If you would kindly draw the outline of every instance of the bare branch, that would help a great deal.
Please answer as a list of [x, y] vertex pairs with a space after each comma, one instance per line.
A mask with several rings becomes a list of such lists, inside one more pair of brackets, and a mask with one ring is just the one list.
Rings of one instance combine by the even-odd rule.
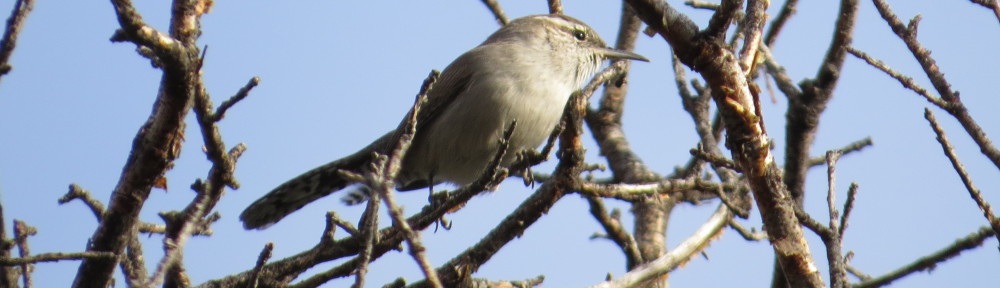
[[712, 88], [712, 96], [723, 118], [727, 133], [727, 145], [732, 151], [733, 159], [742, 170], [751, 187], [770, 240], [783, 269], [788, 275], [790, 285], [797, 287], [813, 287], [823, 285], [800, 225], [794, 217], [794, 203], [790, 201], [779, 170], [770, 151], [771, 141], [765, 130], [757, 99], [752, 91], [735, 58], [725, 47], [723, 39], [712, 33], [700, 34], [697, 24], [662, 1], [648, 0], [628, 0], [645, 22], [671, 45], [681, 62], [699, 72]]
[[848, 220], [851, 213], [853, 209], [857, 194], [859, 186], [857, 183], [852, 182], [849, 187], [847, 195], [847, 199], [844, 204], [844, 211], [842, 216], [840, 220], [840, 225], [838, 233], [837, 233], [841, 240], [843, 239], [846, 228], [848, 225]]
[[259, 77], [256, 76], [251, 78], [247, 84], [240, 89], [239, 89], [237, 93], [226, 100], [219, 106], [213, 114], [212, 120], [216, 122], [220, 121], [225, 117], [225, 113], [234, 105], [245, 98], [249, 95], [250, 90], [259, 85], [260, 81]]
[[992, 10], [999, 22], [1000, 20], [1000, 1], [994, 0], [969, 0], [974, 3], [990, 9]]
[[967, 172], [955, 153], [954, 148], [946, 136], [944, 130], [938, 123], [934, 115], [929, 108], [925, 108], [925, 117], [931, 126], [937, 136], [936, 138], [941, 145], [944, 153], [947, 156], [956, 172], [958, 174], [970, 195], [975, 202], [994, 231], [999, 242], [1000, 240], [1000, 218], [995, 217], [993, 211], [989, 202], [984, 199], [979, 189], [975, 186]]
[[18, 35], [28, 14], [33, 8], [34, 0], [17, 0], [11, 14], [7, 20], [7, 25], [1, 40], [0, 41], [0, 76], [7, 74], [12, 68], [9, 64], [10, 58], [16, 45]]
[[764, 38], [764, 45], [769, 47], [773, 46], [781, 30], [796, 11], [798, 0], [787, 0], [779, 13], [772, 22]]
[[844, 258], [841, 254], [842, 244], [842, 237], [839, 233], [843, 229], [841, 225], [839, 212], [836, 207], [836, 163], [842, 153], [835, 151], [828, 151], [826, 154], [828, 186], [827, 200], [829, 215], [829, 222], [828, 226], [832, 236], [828, 239], [824, 238], [823, 240], [826, 247], [828, 262], [830, 266], [830, 279], [831, 287], [838, 288], [847, 288], [849, 285]]
[[917, 38], [917, 26], [919, 22], [919, 16], [912, 19], [908, 25], [904, 26], [902, 22], [898, 19], [884, 0], [874, 0], [877, 9], [883, 18], [897, 35], [904, 42], [924, 71], [943, 101], [944, 107], [936, 102], [931, 101], [955, 117], [980, 148], [981, 152], [988, 157], [999, 170], [1000, 168], [1000, 150], [995, 147], [979, 125], [968, 112], [956, 91], [951, 90], [951, 86], [940, 70], [935, 61], [930, 55], [930, 51], [924, 48]]
[[710, 20], [708, 25], [703, 33], [710, 35], [717, 38], [724, 38], [727, 30], [732, 23], [736, 21], [736, 17], [743, 5], [743, 0], [722, 0], [719, 6], [715, 11]]
[[881, 276], [853, 285], [854, 288], [864, 288], [881, 287], [889, 284], [894, 281], [913, 273], [923, 271], [929, 271], [941, 263], [957, 256], [963, 251], [979, 247], [984, 242], [986, 238], [997, 234], [989, 227], [981, 227], [979, 230], [965, 237], [957, 239], [954, 243], [942, 249], [920, 258], [898, 269]]
[[563, 12], [562, 4], [560, 0], [548, 0], [549, 13], [552, 14], [562, 14]]
[[509, 21], [509, 19], [501, 8], [499, 3], [495, 0], [481, 0], [493, 14], [498, 22], [501, 26], [506, 25]]
[[734, 219], [730, 219], [728, 222], [729, 227], [734, 229], [736, 231], [745, 239], [751, 241], [757, 241], [767, 239], [767, 234], [762, 232], [757, 231], [754, 229], [747, 229], [740, 224]]
[[94, 214], [98, 221], [100, 221], [104, 212], [104, 207], [102, 203], [92, 197], [89, 191], [74, 183], [69, 185], [69, 192], [57, 200], [59, 204], [65, 204], [75, 199], [80, 199], [91, 211]]
[[915, 92], [923, 97], [930, 102], [940, 107], [948, 105], [942, 100], [936, 96], [931, 94], [928, 90], [922, 87], [918, 84], [910, 77], [896, 71], [880, 60], [874, 58], [862, 51], [858, 50], [851, 46], [848, 50], [851, 54], [865, 61], [870, 65], [884, 72], [901, 83], [906, 88]]
[[[27, 241], [27, 237], [37, 235], [37, 228], [28, 225], [24, 222], [20, 220], [14, 220], [14, 240], [18, 248], [20, 258], [28, 258], [30, 254], [30, 250]], [[34, 266], [29, 263], [25, 263], [21, 265], [21, 274], [24, 287], [29, 288], [33, 287], [31, 276], [34, 270]]]
[[272, 253], [274, 246], [273, 242], [268, 242], [263, 249], [259, 255], [256, 264], [250, 277], [251, 279], [251, 283], [250, 288], [256, 288], [259, 284], [259, 280], [260, 272], [263, 267], [267, 262], [272, 255]]
[[84, 258], [74, 281], [74, 287], [106, 287], [110, 285], [115, 265], [134, 234], [130, 233], [139, 222], [138, 215], [156, 181], [164, 175], [179, 154], [183, 141], [183, 122], [192, 104], [194, 96], [200, 92], [200, 77], [195, 76], [199, 61], [199, 50], [195, 43], [200, 31], [200, 14], [206, 10], [194, 6], [206, 5], [203, 0], [196, 3], [189, 1], [176, 1], [172, 10], [171, 35], [164, 34], [145, 24], [129, 0], [112, 0], [121, 30], [115, 35], [121, 35], [120, 40], [130, 41], [141, 47], [148, 47], [157, 57], [163, 71], [160, 88], [151, 115], [135, 136], [133, 147], [124, 166], [122, 175], [112, 195], [106, 213], [90, 240], [87, 251], [108, 252], [117, 256], [111, 259], [99, 258]]
[[22, 265], [30, 263], [51, 262], [55, 262], [65, 260], [78, 260], [90, 258], [114, 258], [115, 256], [107, 252], [77, 252], [73, 253], [44, 253], [24, 258], [0, 258], [0, 266], [13, 266]]
[[[395, 184], [395, 178], [402, 165], [402, 160], [409, 149], [411, 143], [416, 132], [417, 123], [421, 108], [427, 101], [427, 93], [431, 90], [439, 75], [438, 71], [432, 71], [422, 86], [403, 126], [403, 131], [392, 153], [388, 158], [382, 157], [376, 157], [377, 161], [369, 179], [368, 185], [372, 190], [372, 194], [380, 194], [388, 209], [394, 225], [401, 230], [408, 245], [408, 250], [423, 272], [431, 287], [438, 288], [443, 287], [441, 281], [426, 256], [425, 252], [426, 248], [420, 241], [420, 234], [411, 227], [403, 215], [402, 208], [397, 205], [394, 197], [393, 188]], [[516, 123], [512, 123], [504, 136], [509, 139]], [[507, 151], [505, 139], [501, 149]], [[373, 198], [372, 202], [377, 202], [377, 198]]]
[[[870, 136], [865, 138], [851, 143], [847, 145], [838, 149], [832, 150], [843, 155], [863, 150], [863, 149], [874, 145], [874, 144]], [[809, 167], [812, 167], [826, 164], [826, 156], [818, 156], [820, 157], [809, 158], [808, 163]]]
[[590, 210], [591, 214], [605, 230], [610, 239], [620, 247], [626, 258], [626, 267], [633, 267], [637, 266], [641, 263], [645, 263], [638, 249], [638, 245], [633, 237], [625, 229], [621, 224], [620, 219], [614, 216], [621, 213], [612, 212], [610, 216], [601, 199], [597, 197], [588, 195], [584, 195], [590, 206]]
[[675, 269], [703, 250], [722, 230], [727, 224], [732, 217], [728, 209], [724, 205], [720, 205], [715, 212], [699, 229], [668, 253], [659, 258], [630, 271], [618, 279], [611, 280], [589, 287], [594, 288], [644, 287], [642, 285]]
[[763, 28], [766, 18], [766, 11], [769, 4], [769, 0], [749, 0], [747, 3], [746, 15], [741, 22], [742, 29], [741, 33], [743, 34], [745, 40], [738, 57], [744, 73], [748, 75], [756, 62], [759, 47], [761, 43], [761, 39], [763, 32]]

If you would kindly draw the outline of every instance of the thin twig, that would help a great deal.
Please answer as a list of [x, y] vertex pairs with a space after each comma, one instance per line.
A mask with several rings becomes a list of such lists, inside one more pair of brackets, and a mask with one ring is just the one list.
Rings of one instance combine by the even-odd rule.
[[[875, 145], [870, 137], [866, 137], [866, 138], [853, 142], [843, 147], [833, 150], [843, 155], [847, 155], [847, 154], [860, 151], [866, 148]], [[809, 167], [812, 167], [826, 164], [826, 156], [818, 156], [820, 157], [809, 158], [808, 163]]]
[[795, 14], [798, 0], [786, 0], [786, 1], [781, 10], [771, 23], [771, 24], [764, 38], [764, 46], [773, 46], [782, 29], [790, 18]]
[[374, 251], [374, 247], [379, 240], [378, 233], [378, 222], [379, 215], [378, 210], [380, 206], [380, 193], [369, 193], [369, 197], [367, 205], [362, 217], [360, 227], [360, 234], [363, 245], [358, 255], [354, 272], [355, 280], [351, 287], [354, 288], [361, 288], [365, 287], [366, 276], [368, 271], [368, 267], [373, 258]]
[[213, 121], [217, 122], [221, 120], [225, 117], [225, 113], [234, 105], [245, 98], [249, 95], [250, 90], [259, 85], [260, 81], [260, 77], [256, 76], [251, 78], [247, 84], [240, 89], [239, 89], [237, 93], [226, 100], [219, 106], [213, 114]]
[[887, 285], [912, 273], [923, 271], [929, 271], [941, 263], [957, 256], [963, 251], [976, 248], [982, 245], [986, 238], [997, 234], [988, 226], [981, 228], [967, 236], [958, 239], [950, 245], [928, 255], [917, 259], [913, 262], [881, 276], [853, 285], [853, 288], [864, 288], [881, 287]]
[[733, 229], [746, 240], [753, 241], [758, 241], [767, 239], [767, 234], [763, 232], [757, 231], [754, 229], [747, 229], [737, 222], [736, 219], [730, 219], [728, 222], [729, 227]]
[[74, 253], [44, 253], [24, 258], [0, 258], [0, 266], [10, 266], [21, 265], [30, 263], [49, 262], [55, 262], [65, 260], [78, 260], [90, 258], [97, 258], [112, 259], [116, 256], [108, 252], [76, 252]]
[[[18, 248], [20, 258], [28, 258], [30, 254], [30, 250], [28, 245], [27, 238], [37, 234], [37, 228], [28, 225], [23, 221], [14, 219], [14, 239]], [[29, 288], [33, 287], [31, 276], [34, 270], [34, 266], [30, 263], [25, 263], [21, 265], [21, 274], [24, 287]]]
[[589, 288], [637, 287], [641, 284], [666, 274], [687, 262], [692, 257], [696, 255], [704, 249], [723, 229], [727, 225], [728, 221], [732, 216], [724, 205], [719, 205], [713, 215], [689, 237], [672, 249], [667, 254], [644, 265], [639, 269], [632, 270], [621, 277], [591, 286]]
[[80, 199], [92, 212], [99, 221], [100, 221], [104, 212], [104, 207], [102, 203], [92, 197], [89, 191], [74, 183], [69, 185], [69, 192], [57, 200], [59, 204], [64, 204], [75, 199]]
[[895, 33], [905, 44], [919, 64], [945, 104], [944, 106], [934, 103], [955, 117], [979, 147], [981, 152], [991, 160], [996, 167], [1000, 170], [1000, 150], [995, 147], [980, 126], [971, 116], [961, 100], [957, 91], [953, 91], [950, 84], [932, 57], [930, 51], [924, 48], [917, 38], [917, 29], [920, 19], [919, 15], [910, 20], [909, 24], [904, 26], [902, 22], [898, 19], [884, 0], [874, 0], [876, 8]]
[[970, 195], [980, 209], [987, 221], [990, 225], [999, 241], [1000, 241], [1000, 218], [995, 217], [989, 202], [984, 199], [981, 192], [973, 183], [964, 166], [959, 160], [952, 145], [946, 136], [944, 131], [929, 108], [925, 108], [925, 117], [931, 126], [937, 136], [937, 140], [941, 144], [944, 154], [947, 156], [956, 172], [959, 176]]
[[0, 76], [7, 74], [12, 68], [9, 64], [9, 60], [15, 48], [19, 33], [27, 16], [33, 8], [34, 0], [18, 0], [15, 5], [7, 21], [7, 25], [2, 38], [0, 41]]
[[395, 182], [395, 178], [402, 166], [402, 161], [409, 149], [416, 131], [418, 115], [420, 114], [421, 106], [427, 102], [427, 95], [440, 74], [433, 70], [424, 82], [405, 123], [403, 131], [395, 148], [389, 158], [378, 158], [382, 161], [376, 161], [377, 168], [373, 170], [372, 180], [368, 185], [373, 189], [372, 194], [381, 194], [393, 221], [393, 225], [399, 227], [403, 234], [408, 245], [408, 250], [423, 272], [430, 285], [435, 288], [442, 288], [443, 286], [436, 272], [425, 254], [426, 247], [420, 242], [420, 234], [411, 227], [403, 215], [402, 208], [396, 203], [392, 187]]
[[920, 86], [914, 79], [895, 70], [890, 67], [882, 61], [875, 58], [862, 51], [858, 50], [853, 47], [848, 48], [848, 52], [856, 57], [863, 60], [870, 65], [882, 71], [898, 81], [906, 88], [915, 92], [923, 97], [930, 102], [940, 107], [946, 105], [941, 99], [936, 96], [931, 94], [928, 90]]
[[590, 206], [590, 210], [591, 214], [605, 230], [610, 239], [620, 247], [625, 255], [627, 263], [627, 267], [634, 267], [644, 262], [638, 249], [638, 245], [632, 235], [628, 233], [621, 224], [620, 219], [613, 215], [621, 214], [613, 212], [609, 215], [601, 199], [597, 197], [589, 195], [584, 195]]
[[869, 281], [874, 278], [870, 275], [869, 275], [850, 265], [847, 266], [847, 271], [859, 279], [863, 282], [865, 281]]
[[826, 247], [828, 262], [830, 266], [830, 279], [831, 287], [838, 288], [847, 288], [849, 284], [847, 277], [845, 258], [841, 255], [842, 243], [842, 236], [837, 233], [842, 231], [839, 212], [836, 207], [836, 163], [842, 153], [835, 151], [829, 151], [826, 153], [828, 189], [827, 202], [829, 214], [829, 222], [828, 227], [832, 237], [822, 239]]
[[327, 219], [328, 223], [324, 237], [328, 237], [328, 241], [334, 241], [333, 237], [334, 227], [339, 227], [347, 232], [351, 235], [358, 235], [359, 231], [352, 223], [347, 221], [340, 218], [336, 212], [332, 211], [327, 211]]
[[844, 208], [843, 214], [840, 220], [840, 225], [839, 230], [837, 234], [842, 240], [848, 224], [849, 217], [853, 209], [857, 194], [859, 186], [856, 182], [852, 182], [848, 190], [847, 195], [847, 199], [844, 204]]
[[496, 0], [481, 0], [493, 14], [495, 18], [501, 26], [503, 26], [510, 22], [500, 5]]
[[260, 278], [260, 273], [263, 267], [271, 256], [274, 246], [274, 242], [268, 242], [263, 249], [259, 255], [256, 264], [253, 269], [250, 278], [251, 285], [248, 287], [253, 288], [258, 287]]
[[[580, 183], [579, 187], [575, 187], [574, 191], [586, 195], [592, 195], [607, 198], [613, 198], [628, 201], [635, 201], [652, 198], [665, 199], [681, 197], [686, 193], [691, 193], [693, 191], [703, 191], [703, 193], [696, 193], [704, 196], [705, 199], [716, 198], [718, 190], [730, 191], [745, 190], [747, 186], [739, 184], [727, 184], [708, 181], [696, 178], [691, 178], [687, 179], [666, 179], [658, 182], [648, 183], [626, 184], [603, 184], [591, 182], [584, 182]], [[700, 197], [696, 200], [705, 200]]]

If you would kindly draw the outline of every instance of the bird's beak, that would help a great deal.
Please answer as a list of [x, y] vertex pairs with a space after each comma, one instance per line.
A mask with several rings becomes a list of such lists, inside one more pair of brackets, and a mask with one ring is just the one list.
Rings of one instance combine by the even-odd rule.
[[645, 62], [649, 62], [649, 59], [641, 55], [634, 53], [626, 51], [609, 48], [595, 48], [594, 50], [597, 54], [607, 58], [629, 59], [641, 61]]

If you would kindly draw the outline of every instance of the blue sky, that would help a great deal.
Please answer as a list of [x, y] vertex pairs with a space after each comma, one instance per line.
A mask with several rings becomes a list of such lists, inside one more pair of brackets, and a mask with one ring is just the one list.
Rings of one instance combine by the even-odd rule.
[[[442, 69], [453, 59], [482, 41], [498, 27], [480, 1], [394, 1], [378, 5], [351, 1], [247, 1], [217, 1], [213, 11], [203, 18], [201, 44], [209, 47], [204, 68], [206, 86], [218, 104], [255, 76], [263, 78], [260, 86], [229, 112], [219, 126], [228, 146], [241, 142], [249, 145], [235, 172], [243, 187], [226, 195], [216, 209], [223, 215], [211, 238], [193, 238], [186, 247], [185, 264], [195, 284], [251, 268], [264, 242], [275, 241], [275, 260], [309, 248], [320, 238], [325, 210], [335, 210], [349, 220], [359, 217], [363, 207], [343, 207], [334, 196], [319, 200], [265, 231], [244, 231], [236, 216], [251, 202], [284, 181], [318, 165], [349, 154], [396, 126], [430, 69]], [[33, 253], [81, 251], [97, 224], [82, 203], [56, 204], [70, 182], [80, 184], [105, 203], [119, 177], [135, 133], [149, 114], [161, 73], [134, 52], [134, 45], [107, 40], [118, 26], [110, 3], [102, 1], [38, 1], [26, 24], [11, 62], [14, 69], [0, 81], [0, 192], [6, 220], [21, 219], [40, 229], [30, 242]], [[843, 201], [849, 182], [859, 182], [861, 192], [843, 245], [856, 253], [851, 263], [868, 274], [880, 275], [942, 247], [986, 224], [954, 172], [922, 115], [929, 103], [858, 59], [848, 57], [838, 89], [822, 120], [813, 155], [871, 135], [876, 146], [843, 158], [838, 166], [838, 199]], [[608, 274], [624, 274], [624, 257], [610, 241], [588, 239], [600, 230], [580, 196], [569, 195], [478, 272], [479, 277], [516, 280], [546, 275], [545, 287], [578, 287], [598, 283]], [[900, 18], [923, 14], [920, 37], [988, 135], [1000, 135], [995, 67], [1000, 67], [1000, 24], [990, 11], [965, 1], [890, 1]], [[686, 162], [697, 140], [689, 118], [682, 110], [673, 82], [669, 48], [661, 38], [640, 37], [636, 51], [653, 61], [633, 65], [624, 122], [631, 145], [648, 165], [664, 175]], [[698, 257], [669, 277], [676, 287], [763, 287], [770, 282], [771, 249], [766, 242], [747, 242], [729, 230], [706, 250], [708, 258]], [[431, 262], [438, 266], [476, 241], [531, 193], [516, 180], [505, 182], [500, 190], [474, 198], [461, 212], [451, 215], [453, 230], [423, 233]], [[827, 47], [837, 9], [837, 1], [804, 1], [772, 50], [795, 81], [814, 76]], [[1000, 281], [996, 239], [990, 238], [982, 247], [939, 266], [931, 273], [921, 273], [898, 282], [899, 287], [977, 286]], [[155, 190], [142, 213], [142, 220], [159, 223], [158, 211], [181, 209], [193, 195], [187, 185], [208, 172], [197, 127], [190, 125], [182, 156], [168, 175], [169, 191]], [[895, 38], [869, 1], [862, 1], [853, 45], [931, 87], [901, 41]], [[933, 108], [986, 199], [1000, 206], [998, 171], [945, 112]], [[608, 43], [615, 41], [619, 1], [565, 1], [566, 13], [591, 24]], [[401, 276], [414, 281], [423, 277], [405, 253], [392, 253], [372, 264], [369, 286], [379, 286]], [[699, 226], [719, 203], [711, 201], [700, 206], [680, 205], [671, 218], [668, 246], [676, 245]], [[35, 281], [38, 287], [62, 287], [70, 284], [79, 262], [38, 264]], [[763, 105], [766, 123], [777, 145], [776, 159], [783, 159], [785, 98], [778, 94], [778, 102]], [[825, 219], [825, 171], [816, 168], [809, 175], [806, 209], [817, 218]], [[147, 23], [166, 30], [170, 10], [168, 1], [136, 1]], [[510, 18], [547, 12], [545, 1], [501, 1]], [[159, 236], [142, 239], [150, 266], [163, 255]], [[704, 27], [710, 12], [683, 7], [681, 1], [668, 1]], [[425, 192], [398, 195], [409, 212], [425, 204]], [[815, 258], [825, 272], [825, 256], [819, 238], [809, 235]], [[593, 143], [587, 143], [589, 162], [602, 162]], [[608, 205], [623, 209], [626, 226], [632, 226], [625, 204], [610, 200]], [[776, 15], [782, 1], [773, 1], [769, 14]], [[9, 11], [13, 1], [2, 0], [0, 11]], [[758, 217], [741, 223], [760, 228]], [[350, 280], [331, 282], [330, 287], [344, 287]], [[554, 166], [549, 162], [535, 171], [548, 171]]]

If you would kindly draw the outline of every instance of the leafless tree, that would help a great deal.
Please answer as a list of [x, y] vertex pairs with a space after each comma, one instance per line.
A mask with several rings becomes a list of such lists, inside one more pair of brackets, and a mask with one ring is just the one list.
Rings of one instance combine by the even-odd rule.
[[[852, 45], [860, 1], [841, 0], [832, 37], [815, 76], [795, 84], [770, 49], [794, 14], [799, 1], [783, 1], [779, 14], [767, 17], [768, 0], [722, 0], [720, 4], [688, 0], [685, 5], [714, 11], [707, 25], [701, 26], [664, 0], [627, 0], [622, 3], [617, 49], [632, 50], [643, 25], [648, 36], [659, 35], [674, 53], [673, 69], [680, 100], [700, 140], [687, 163], [670, 173], [654, 171], [631, 149], [621, 120], [628, 87], [626, 62], [614, 62], [571, 98], [560, 130], [556, 129], [541, 152], [521, 154], [521, 161], [509, 169], [500, 168], [499, 161], [505, 153], [521, 153], [502, 149], [479, 181], [451, 192], [435, 194], [431, 204], [407, 217], [395, 202], [391, 182], [400, 153], [405, 153], [409, 137], [403, 137], [393, 155], [382, 155], [370, 175], [352, 175], [375, 190], [366, 214], [372, 217], [383, 204], [390, 212], [392, 225], [379, 230], [376, 216], [358, 225], [331, 212], [322, 238], [311, 248], [284, 259], [271, 259], [272, 244], [264, 248], [254, 268], [196, 285], [200, 287], [317, 287], [335, 278], [354, 277], [356, 286], [364, 286], [368, 264], [406, 243], [406, 249], [427, 278], [410, 284], [400, 280], [386, 287], [526, 287], [541, 284], [543, 277], [523, 280], [483, 279], [473, 277], [480, 267], [542, 217], [563, 197], [575, 193], [587, 199], [592, 217], [605, 229], [600, 236], [614, 242], [625, 256], [628, 272], [591, 287], [667, 287], [667, 275], [701, 252], [728, 227], [750, 241], [769, 241], [776, 257], [772, 287], [877, 287], [943, 263], [965, 250], [977, 248], [992, 236], [1000, 240], [1000, 221], [957, 157], [934, 112], [939, 109], [956, 119], [989, 160], [1000, 170], [1000, 152], [990, 141], [917, 36], [920, 16], [903, 23], [885, 0], [873, 0], [877, 11], [901, 41], [887, 43], [905, 45], [932, 83], [930, 90]], [[119, 182], [106, 206], [75, 183], [59, 203], [81, 200], [100, 221], [84, 252], [29, 254], [28, 241], [35, 229], [15, 220], [13, 237], [7, 236], [0, 217], [0, 287], [32, 286], [31, 271], [39, 261], [81, 260], [74, 287], [109, 287], [117, 268], [129, 287], [191, 287], [183, 262], [185, 242], [193, 235], [208, 235], [219, 215], [214, 209], [226, 190], [240, 187], [233, 170], [247, 146], [224, 144], [217, 123], [261, 82], [256, 76], [215, 109], [200, 72], [207, 48], [198, 46], [201, 17], [211, 9], [214, 1], [182, 0], [173, 1], [169, 29], [163, 32], [147, 24], [129, 0], [111, 0], [120, 26], [111, 40], [130, 44], [163, 73], [151, 114], [137, 133]], [[915, 261], [883, 276], [870, 276], [853, 267], [842, 243], [861, 184], [850, 183], [844, 204], [837, 202], [837, 161], [841, 156], [872, 146], [871, 139], [862, 139], [814, 158], [812, 148], [824, 110], [835, 93], [845, 61], [853, 55], [888, 75], [938, 108], [924, 112], [943, 150], [971, 196], [984, 216], [984, 227], [931, 254], [914, 250]], [[437, 268], [427, 261], [419, 231], [444, 222], [442, 217], [459, 209], [474, 196], [492, 189], [512, 175], [536, 186], [535, 192], [479, 241]], [[184, 142], [185, 117], [193, 110], [211, 168], [190, 186], [197, 193], [188, 206], [160, 214], [165, 225], [141, 221], [139, 214], [154, 187], [161, 187]], [[716, 212], [678, 246], [666, 249], [667, 220], [677, 205], [699, 205], [718, 198]], [[757, 83], [772, 83], [787, 101], [786, 142], [778, 143], [768, 136], [760, 101], [766, 92]], [[803, 210], [807, 170], [826, 167], [828, 219], [818, 219]], [[12, 70], [7, 63], [33, 0], [18, 0], [0, 44], [0, 76]], [[165, 253], [153, 271], [146, 271], [144, 249], [136, 238], [141, 232], [161, 235]], [[817, 234], [825, 248], [829, 270], [822, 274], [805, 238], [807, 232]], [[628, 202], [635, 219], [631, 232], [605, 201], [611, 199]], [[584, 130], [590, 130], [604, 159], [584, 159]], [[608, 180], [581, 176], [597, 161], [605, 161], [613, 176]], [[736, 218], [745, 218], [758, 212], [765, 228], [763, 233], [744, 228]], [[558, 163], [552, 173], [532, 173], [531, 168], [555, 153]], [[300, 277], [306, 270], [336, 259], [350, 259], [340, 265], [307, 277]], [[418, 110], [428, 89], [432, 89], [438, 74], [432, 73], [419, 89], [413, 110]], [[496, 1], [483, 0], [502, 26], [508, 19]], [[1000, 21], [999, 1], [972, 0], [976, 4], [992, 10]], [[549, 13], [562, 13], [562, 2], [549, 0]], [[778, 166], [773, 149], [784, 149], [784, 167]]]

